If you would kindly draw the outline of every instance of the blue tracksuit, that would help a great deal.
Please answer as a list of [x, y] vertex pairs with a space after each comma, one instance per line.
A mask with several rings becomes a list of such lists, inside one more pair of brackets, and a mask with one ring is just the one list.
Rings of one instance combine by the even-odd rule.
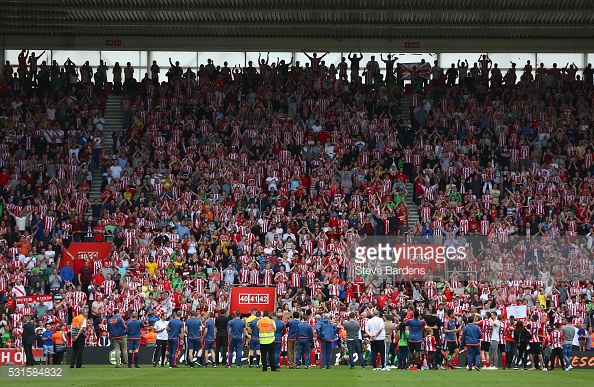
[[125, 332], [128, 338], [128, 350], [131, 351], [138, 350], [140, 345], [141, 329], [145, 326], [142, 322], [136, 319], [130, 319], [127, 324]]
[[172, 318], [168, 324], [169, 329], [168, 340], [169, 362], [170, 367], [172, 366], [176, 366], [176, 358], [177, 352], [179, 348], [179, 343], [184, 327], [184, 323], [178, 319]]
[[280, 358], [280, 352], [281, 350], [283, 333], [285, 329], [285, 324], [281, 320], [277, 319], [274, 320], [276, 328], [275, 333], [275, 363], [278, 367], [279, 364]]
[[213, 319], [209, 319], [204, 325], [205, 334], [204, 339], [204, 343], [203, 343], [205, 351], [206, 350], [214, 350], [215, 348], [214, 344], [215, 342], [215, 322]]
[[292, 319], [287, 322], [286, 327], [288, 331], [288, 340], [292, 341], [296, 341], [297, 339], [297, 327], [299, 326], [300, 322], [301, 321], [294, 319]]
[[321, 318], [316, 325], [316, 330], [318, 334], [318, 339], [321, 340], [322, 360], [322, 367], [330, 367], [331, 363], [332, 344], [335, 339], [335, 335], [336, 333], [335, 328], [331, 321], [325, 318]]
[[197, 351], [202, 348], [201, 339], [201, 334], [202, 322], [194, 317], [187, 319], [186, 324], [188, 350], [192, 350]]
[[259, 328], [257, 326], [258, 321], [260, 320], [259, 318], [255, 318], [249, 323], [249, 327], [251, 330], [251, 339], [249, 343], [249, 349], [254, 351], [256, 350], [260, 350], [259, 332]]
[[467, 348], [468, 354], [468, 366], [471, 367], [480, 365], [480, 343], [482, 335], [482, 331], [476, 324], [470, 324], [463, 328], [462, 336], [462, 340], [465, 344]]
[[136, 319], [130, 319], [128, 322], [125, 332], [128, 337], [128, 340], [140, 340], [141, 334], [141, 329], [143, 328], [144, 324], [140, 321]]
[[126, 334], [126, 327], [124, 322], [122, 318], [118, 315], [114, 315], [108, 319], [107, 329], [112, 340], [124, 338]]
[[297, 337], [296, 360], [296, 366], [299, 367], [302, 361], [302, 355], [305, 354], [305, 366], [308, 367], [310, 366], [310, 344], [313, 340], [313, 330], [309, 323], [305, 322], [301, 322], [297, 327]]
[[245, 323], [242, 319], [234, 318], [228, 322], [227, 326], [229, 333], [230, 340], [228, 358], [228, 365], [230, 366], [232, 363], [232, 356], [234, 352], [236, 356], [236, 364], [239, 368], [242, 363], [242, 349], [245, 326]]

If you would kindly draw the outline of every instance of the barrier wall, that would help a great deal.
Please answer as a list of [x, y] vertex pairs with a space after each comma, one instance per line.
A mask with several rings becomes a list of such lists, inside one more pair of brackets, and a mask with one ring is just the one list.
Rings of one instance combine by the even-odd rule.
[[[21, 349], [7, 348], [0, 348], [0, 365], [24, 365], [26, 361], [25, 351]], [[42, 349], [33, 349], [33, 355], [37, 361], [42, 361], [44, 358]]]
[[[108, 365], [115, 365], [115, 352], [112, 347], [88, 347], [84, 349], [83, 358], [83, 364]], [[594, 351], [584, 352], [574, 351], [571, 357], [571, 363], [574, 368], [579, 369], [594, 369]], [[0, 365], [6, 364], [8, 358], [16, 365], [22, 365], [25, 359], [24, 352], [20, 350], [10, 349], [0, 349]], [[154, 347], [150, 347], [142, 346], [139, 351], [139, 365], [151, 365]], [[334, 347], [332, 351], [332, 363], [335, 364], [340, 358], [340, 353], [338, 348]], [[466, 360], [466, 353], [462, 352], [459, 357], [458, 363], [460, 367], [464, 367]], [[242, 361], [244, 365], [248, 365], [248, 348], [244, 346]], [[35, 350], [34, 353], [37, 360], [42, 360], [41, 350]], [[68, 347], [67, 354], [67, 363], [69, 364], [72, 349]], [[183, 355], [180, 362], [183, 363]], [[358, 364], [358, 358], [355, 363]]]

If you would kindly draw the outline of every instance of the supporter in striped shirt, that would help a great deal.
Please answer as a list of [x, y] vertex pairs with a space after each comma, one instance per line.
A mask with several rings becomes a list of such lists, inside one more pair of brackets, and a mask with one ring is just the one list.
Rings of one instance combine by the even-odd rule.
[[559, 359], [562, 369], [566, 369], [567, 365], [564, 360], [563, 351], [562, 353], [563, 346], [564, 336], [560, 329], [560, 324], [555, 322], [554, 326], [554, 330], [550, 332], [547, 338], [548, 345], [551, 349], [551, 357], [550, 357], [548, 370], [553, 372], [557, 359]]

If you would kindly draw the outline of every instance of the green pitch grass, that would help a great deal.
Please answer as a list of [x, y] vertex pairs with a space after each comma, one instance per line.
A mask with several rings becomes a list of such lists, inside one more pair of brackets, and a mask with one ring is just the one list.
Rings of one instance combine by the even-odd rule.
[[553, 372], [512, 370], [498, 370], [468, 371], [464, 369], [445, 371], [374, 371], [368, 367], [364, 370], [357, 368], [352, 370], [347, 366], [336, 366], [327, 371], [316, 368], [293, 370], [283, 368], [279, 373], [263, 372], [258, 368], [227, 369], [223, 367], [202, 369], [183, 366], [173, 369], [142, 365], [140, 369], [116, 368], [109, 366], [85, 366], [81, 369], [70, 369], [67, 380], [29, 379], [5, 380], [0, 381], [1, 386], [22, 386], [26, 383], [43, 387], [56, 386], [60, 387], [73, 386], [79, 387], [94, 386], [185, 386], [189, 385], [202, 386], [251, 386], [255, 387], [274, 386], [290, 387], [295, 386], [309, 386], [332, 387], [404, 385], [405, 386], [503, 386], [507, 387], [518, 386], [589, 386], [594, 376], [594, 370], [572, 370], [568, 372], [557, 370]]

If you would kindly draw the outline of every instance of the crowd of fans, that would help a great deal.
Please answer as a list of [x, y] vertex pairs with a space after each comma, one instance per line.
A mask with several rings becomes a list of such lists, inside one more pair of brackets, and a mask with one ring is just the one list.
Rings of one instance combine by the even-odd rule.
[[[165, 310], [216, 312], [228, 309], [230, 285], [274, 285], [282, 311], [314, 309], [338, 317], [352, 310], [362, 319], [378, 310], [442, 307], [461, 313], [473, 307], [486, 310], [525, 303], [531, 313], [543, 308], [548, 314], [576, 318], [591, 328], [592, 268], [593, 161], [593, 73], [590, 63], [579, 76], [575, 65], [516, 69], [516, 63], [505, 74], [484, 54], [472, 67], [464, 60], [445, 69], [438, 64], [403, 65], [390, 55], [360, 66], [363, 55], [352, 54], [330, 65], [317, 52], [308, 56], [310, 63], [260, 60], [241, 68], [211, 62], [193, 70], [171, 62], [167, 72], [154, 62], [142, 78], [129, 63], [125, 67], [67, 63], [38, 64], [39, 56], [24, 50], [15, 65], [5, 63], [0, 91], [3, 100], [0, 113], [1, 151], [0, 292], [3, 347], [19, 346], [22, 312], [36, 313], [40, 327], [63, 325], [87, 305], [94, 323], [87, 345], [96, 345], [105, 331], [107, 315], [118, 308], [125, 317], [135, 310], [146, 323]], [[370, 273], [362, 276], [349, 253], [369, 235], [392, 235], [403, 242], [464, 247], [466, 259], [452, 259], [415, 281]], [[111, 241], [108, 256], [75, 257], [67, 250], [71, 241]], [[105, 128], [104, 110], [108, 90], [122, 96], [122, 128]], [[52, 307], [26, 304], [17, 309], [18, 296], [52, 294]], [[101, 184], [101, 202], [87, 200], [91, 184]], [[113, 129], [113, 149], [103, 147], [103, 129]], [[402, 120], [401, 99], [410, 99], [410, 119]], [[409, 226], [409, 210], [419, 212], [420, 222]], [[92, 169], [103, 172], [102, 182], [92, 182]], [[406, 206], [410, 196], [418, 208]]]

